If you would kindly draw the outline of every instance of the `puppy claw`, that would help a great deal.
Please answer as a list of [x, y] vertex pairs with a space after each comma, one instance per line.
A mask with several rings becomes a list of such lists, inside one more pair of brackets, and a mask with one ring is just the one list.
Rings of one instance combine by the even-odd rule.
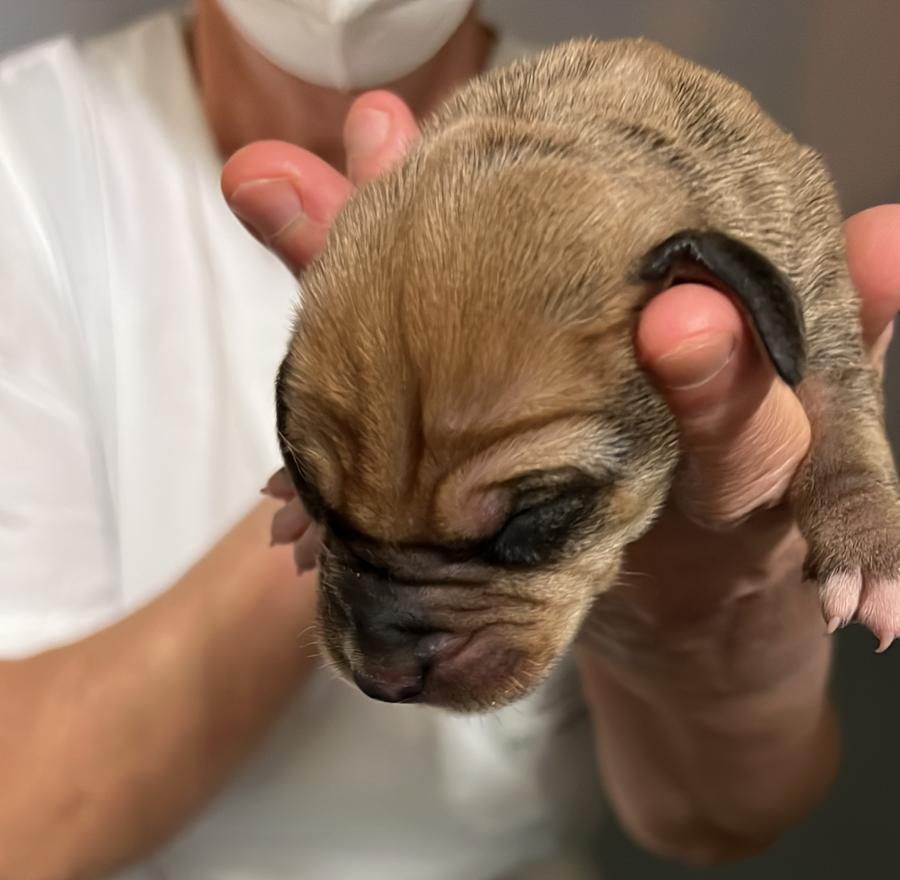
[[855, 620], [866, 626], [879, 640], [878, 653], [885, 653], [900, 632], [900, 578], [869, 578], [857, 569], [851, 572], [842, 572], [830, 575], [820, 587], [820, 596], [829, 636]]
[[859, 605], [863, 587], [863, 579], [861, 573], [858, 569], [853, 572], [841, 572], [830, 575], [820, 587], [820, 598], [823, 609], [824, 616], [828, 624], [830, 634], [854, 619]]
[[882, 653], [889, 648], [900, 629], [900, 578], [883, 578], [867, 582], [857, 616], [879, 639], [879, 647], [876, 653]]

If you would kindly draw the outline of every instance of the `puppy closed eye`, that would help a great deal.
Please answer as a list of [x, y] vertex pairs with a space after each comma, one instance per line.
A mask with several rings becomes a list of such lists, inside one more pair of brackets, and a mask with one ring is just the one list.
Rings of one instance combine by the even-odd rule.
[[594, 509], [597, 501], [598, 486], [580, 486], [554, 498], [525, 507], [515, 512], [488, 545], [486, 555], [487, 559], [491, 564], [507, 567], [536, 567], [550, 564], [561, 556], [569, 540]]

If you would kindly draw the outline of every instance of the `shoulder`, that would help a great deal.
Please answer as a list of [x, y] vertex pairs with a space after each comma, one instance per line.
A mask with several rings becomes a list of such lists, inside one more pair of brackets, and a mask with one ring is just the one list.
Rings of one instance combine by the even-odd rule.
[[[127, 99], [117, 102], [116, 96], [126, 95], [138, 103], [138, 83], [157, 47], [177, 43], [178, 29], [172, 12], [141, 20], [120, 30], [82, 43], [66, 35], [31, 46], [0, 59], [0, 198], [7, 220], [0, 229], [0, 259], [13, 247], [17, 255], [48, 262], [56, 280], [88, 278], [95, 284], [105, 262], [105, 235], [103, 225], [104, 182], [112, 156], [104, 156], [104, 131], [130, 124], [127, 118], [114, 119]], [[29, 241], [30, 252], [22, 255], [21, 244]], [[12, 217], [16, 227], [15, 234], [10, 230]]]
[[[181, 18], [170, 10], [140, 19], [121, 29], [84, 41], [63, 35], [31, 45], [0, 58], [0, 112], [28, 134], [38, 125], [41, 136], [56, 126], [56, 132], [64, 132], [84, 106], [85, 93], [91, 81], [101, 77], [120, 84], [127, 79], [139, 80], [145, 66], [160, 58], [161, 53], [183, 52]], [[48, 117], [44, 109], [66, 110], [60, 117]], [[157, 76], [166, 71], [161, 63], [156, 70]]]
[[[60, 38], [22, 50], [0, 60], [0, 153], [3, 157], [0, 172], [5, 176], [7, 185], [13, 180], [20, 195], [37, 194], [42, 189], [51, 189], [57, 166], [67, 174], [73, 172], [71, 161], [76, 134], [84, 129], [86, 116], [83, 99], [82, 72], [78, 51], [69, 38]], [[43, 162], [52, 157], [49, 167]]]
[[[178, 16], [170, 11], [139, 20], [120, 30], [83, 42], [66, 35], [31, 46], [0, 59], [0, 171], [15, 177], [21, 189], [38, 196], [51, 192], [58, 203], [59, 187], [66, 193], [72, 184], [93, 176], [91, 166], [96, 160], [98, 128], [128, 102], [140, 102], [140, 92], [148, 92], [148, 68], [152, 68], [155, 81], [172, 78], [169, 55], [183, 52]], [[128, 124], [127, 118], [114, 121]]]
[[53, 304], [64, 306], [66, 265], [80, 244], [78, 208], [94, 195], [86, 184], [83, 138], [87, 115], [84, 108], [78, 52], [70, 38], [60, 38], [21, 50], [0, 61], [0, 198], [5, 218], [0, 227], [0, 275], [4, 308], [24, 315]]

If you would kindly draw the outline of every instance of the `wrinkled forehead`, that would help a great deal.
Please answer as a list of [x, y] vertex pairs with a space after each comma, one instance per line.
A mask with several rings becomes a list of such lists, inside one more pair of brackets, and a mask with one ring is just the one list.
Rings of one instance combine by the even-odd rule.
[[305, 374], [293, 382], [281, 382], [282, 442], [302, 470], [305, 481], [327, 506], [365, 533], [384, 540], [442, 542], [474, 537], [489, 531], [504, 514], [509, 486], [530, 474], [579, 467], [613, 467], [624, 445], [615, 418], [623, 365], [609, 356], [604, 363], [599, 357], [582, 367], [572, 363], [514, 375], [514, 380], [483, 382], [475, 372], [461, 376], [459, 381], [424, 382], [413, 368], [402, 378], [385, 372], [377, 383], [335, 384], [333, 377]]
[[[573, 227], [575, 212], [556, 207], [552, 241], [546, 236], [548, 217], [535, 218], [530, 205], [503, 217], [492, 210], [488, 183], [479, 182], [485, 191], [470, 203], [484, 209], [467, 211], [465, 198], [414, 199], [408, 212], [386, 211], [371, 192], [341, 216], [323, 257], [303, 279], [308, 300], [283, 371], [281, 387], [282, 435], [330, 503], [378, 535], [395, 536], [419, 529], [456, 529], [480, 502], [471, 498], [481, 485], [551, 462], [583, 456], [603, 412], [633, 365], [631, 334], [634, 315], [630, 295], [612, 296], [609, 267], [585, 242], [583, 224]], [[473, 520], [490, 515], [490, 504]]]

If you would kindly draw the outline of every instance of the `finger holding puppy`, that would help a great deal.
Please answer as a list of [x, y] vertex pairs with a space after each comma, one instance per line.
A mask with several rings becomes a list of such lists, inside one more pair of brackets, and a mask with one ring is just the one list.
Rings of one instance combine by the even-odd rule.
[[[753, 510], [780, 502], [809, 446], [810, 426], [803, 407], [795, 393], [777, 378], [735, 306], [725, 294], [697, 285], [681, 285], [659, 295], [644, 310], [636, 336], [637, 353], [677, 419], [685, 456], [677, 501], [693, 519], [708, 526], [720, 526], [739, 521]], [[865, 340], [872, 362], [881, 369], [892, 332], [892, 320], [900, 306], [900, 205], [883, 205], [857, 214], [845, 223], [849, 265], [861, 299], [861, 314]]]
[[297, 274], [322, 248], [333, 220], [352, 192], [352, 186], [346, 178], [314, 154], [293, 145], [277, 141], [263, 141], [248, 145], [234, 154], [224, 166], [221, 181], [222, 192], [233, 213], [254, 236], [285, 263], [292, 273]]
[[859, 212], [848, 220], [845, 225], [849, 268], [862, 299], [862, 321], [864, 337], [874, 363], [879, 369], [883, 369], [884, 356], [892, 335], [893, 321], [900, 308], [900, 204], [885, 204]]
[[316, 256], [323, 246], [332, 221], [353, 191], [354, 185], [360, 185], [379, 175], [402, 157], [417, 135], [416, 125], [411, 112], [399, 98], [386, 92], [372, 92], [361, 96], [352, 106], [345, 125], [345, 139], [349, 177], [344, 176], [314, 154], [295, 145], [276, 141], [257, 142], [242, 148], [229, 159], [223, 170], [221, 186], [228, 205], [250, 232], [297, 274]]
[[757, 508], [780, 501], [809, 445], [810, 427], [801, 403], [791, 389], [779, 381], [738, 312], [726, 296], [710, 288], [683, 284], [659, 295], [646, 307], [638, 328], [636, 343], [639, 357], [664, 396], [678, 423], [684, 457], [677, 487], [678, 502], [690, 517], [710, 527], [737, 522]]
[[344, 128], [344, 140], [347, 157], [347, 170], [350, 181], [358, 186], [376, 178], [404, 158], [410, 146], [418, 137], [418, 128], [411, 111], [401, 99], [389, 92], [376, 91], [364, 94], [354, 102], [349, 111]]

